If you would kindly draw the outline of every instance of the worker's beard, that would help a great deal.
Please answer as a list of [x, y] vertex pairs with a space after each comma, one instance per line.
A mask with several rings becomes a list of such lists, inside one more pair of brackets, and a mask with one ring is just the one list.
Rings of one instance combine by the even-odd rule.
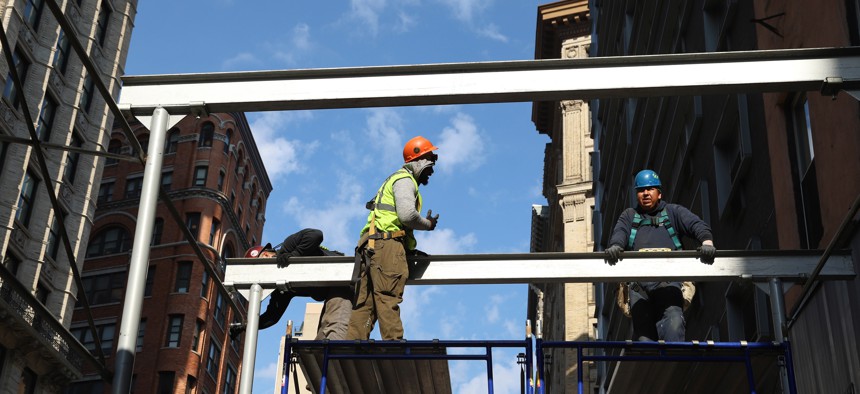
[[426, 168], [426, 169], [422, 171], [417, 180], [418, 183], [422, 185], [427, 185], [430, 177], [434, 172], [432, 165]]

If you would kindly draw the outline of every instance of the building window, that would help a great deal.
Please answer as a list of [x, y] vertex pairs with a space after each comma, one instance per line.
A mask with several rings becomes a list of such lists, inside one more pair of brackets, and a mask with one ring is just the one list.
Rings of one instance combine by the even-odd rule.
[[141, 147], [142, 152], [145, 154], [149, 153], [148, 152], [149, 136], [145, 134], [138, 137], [138, 142]]
[[92, 393], [101, 393], [105, 390], [104, 386], [104, 382], [101, 380], [87, 380], [89, 381], [74, 382], [70, 383], [70, 386], [66, 389], [65, 394]]
[[[96, 325], [96, 330], [98, 333], [101, 344], [102, 352], [109, 354], [112, 350], [115, 333], [115, 323], [104, 324]], [[82, 326], [84, 327], [73, 328], [70, 330], [71, 334], [77, 338], [86, 348], [92, 352], [96, 350], [95, 343], [92, 332], [88, 326]]]
[[218, 325], [223, 328], [224, 327], [225, 317], [224, 299], [223, 298], [221, 292], [217, 292], [215, 307], [214, 311], [213, 316]]
[[54, 58], [51, 66], [62, 74], [65, 74], [68, 65], [70, 54], [70, 43], [68, 38], [61, 28], [57, 41]]
[[208, 298], [209, 286], [210, 280], [208, 271], [204, 269], [202, 277], [202, 284], [200, 296], [203, 298]]
[[97, 203], [102, 204], [100, 203], [108, 202], [112, 200], [114, 186], [114, 182], [107, 182], [101, 184], [99, 190], [97, 199]]
[[823, 234], [823, 226], [821, 220], [819, 193], [816, 173], [812, 126], [810, 120], [809, 105], [806, 95], [802, 93], [795, 96], [789, 108], [787, 123], [789, 127], [789, 143], [792, 177], [794, 182], [795, 206], [801, 244], [801, 248], [808, 249], [817, 248]]
[[8, 143], [4, 141], [0, 141], [0, 174], [2, 174], [5, 166], [6, 155], [8, 151], [8, 149], [9, 143]]
[[28, 169], [25, 174], [17, 204], [16, 217], [15, 215], [16, 220], [24, 226], [27, 227], [29, 223], [35, 203], [36, 191], [39, 184], [39, 179], [34, 176]]
[[229, 149], [231, 142], [233, 130], [231, 129], [227, 129], [226, 134], [226, 140], [224, 144], [224, 148], [223, 153], [228, 154], [229, 153]]
[[53, 123], [56, 114], [57, 106], [56, 101], [48, 94], [46, 94], [42, 104], [42, 107], [37, 121], [36, 134], [41, 141], [47, 142], [50, 140]]
[[[58, 221], [57, 215], [54, 215], [51, 226], [49, 230], [48, 242], [47, 243], [47, 253], [55, 262], [57, 259], [60, 243], [60, 231], [59, 227], [62, 223]], [[69, 213], [63, 212], [63, 217], [67, 217]]]
[[141, 352], [143, 349], [144, 339], [146, 328], [146, 319], [141, 319], [139, 323], [139, 327], [136, 342], [136, 352]]
[[197, 381], [195, 377], [191, 375], [187, 375], [185, 394], [192, 394], [196, 392], [196, 389]]
[[[14, 67], [22, 84], [26, 84], [27, 73], [31, 64], [28, 58], [16, 48], [13, 53], [13, 57]], [[21, 90], [14, 83], [11, 70], [7, 75], [3, 96], [9, 100], [12, 105], [16, 108], [20, 107]]]
[[193, 186], [205, 186], [208, 173], [208, 166], [196, 166], [195, 168], [194, 175]]
[[172, 187], [172, 171], [168, 171], [170, 172], [166, 172], [162, 173], [161, 184], [161, 190], [167, 192], [165, 191], [170, 191]]
[[47, 301], [51, 292], [50, 288], [44, 284], [40, 281], [38, 281], [34, 296], [38, 301], [44, 305], [47, 305]]
[[[75, 181], [78, 164], [81, 153], [74, 151], [67, 152], [65, 169], [64, 170], [64, 178], [67, 183], [71, 184]], [[80, 138], [77, 133], [73, 133], [71, 137], [70, 146], [74, 148], [82, 148], [82, 142]]]
[[156, 394], [174, 394], [175, 371], [159, 371], [158, 374], [158, 384]]
[[177, 150], [180, 133], [180, 130], [176, 128], [171, 128], [168, 132], [164, 150], [164, 153], [167, 154], [175, 153]]
[[219, 171], [218, 181], [217, 186], [217, 188], [219, 191], [223, 191], [224, 182], [225, 178], [225, 172], [223, 171]]
[[92, 105], [94, 94], [94, 82], [90, 74], [88, 73], [84, 80], [79, 102], [79, 106], [85, 113], [89, 113], [90, 109]]
[[167, 334], [165, 346], [172, 348], [178, 348], [180, 345], [181, 336], [183, 320], [183, 315], [170, 315], [169, 318]]
[[84, 277], [82, 278], [83, 290], [88, 302], [91, 306], [111, 303], [116, 303], [122, 300], [126, 284], [126, 275], [125, 271], [111, 273]]
[[44, 0], [25, 0], [25, 6], [23, 16], [25, 23], [31, 27], [34, 31], [38, 31], [38, 28], [44, 6]]
[[228, 365], [226, 369], [225, 376], [224, 389], [223, 394], [232, 394], [236, 392], [236, 376], [237, 378], [236, 372], [232, 366]]
[[186, 224], [188, 229], [195, 238], [196, 240], [199, 236], [200, 213], [187, 213], [186, 218]]
[[220, 267], [222, 271], [222, 273], [225, 269], [224, 263], [225, 265], [225, 260], [230, 258], [235, 257], [235, 255], [233, 247], [230, 243], [224, 248], [222, 255], [221, 265]]
[[198, 147], [211, 147], [213, 139], [214, 133], [214, 127], [213, 123], [209, 122], [202, 123], [201, 129], [199, 135], [198, 143]]
[[[122, 143], [118, 140], [112, 139], [109, 143], [108, 149], [108, 153], [116, 154], [118, 155], [122, 154]], [[105, 165], [109, 165], [116, 164], [119, 160], [115, 158], [109, 157], [106, 160]]]
[[35, 372], [30, 369], [25, 367], [21, 374], [21, 378], [19, 382], [18, 387], [17, 393], [22, 394], [34, 394], [36, 386], [37, 380], [37, 376]]
[[108, 2], [103, 0], [101, 3], [100, 10], [98, 16], [96, 29], [95, 36], [95, 40], [100, 46], [104, 46], [105, 39], [106, 39], [111, 10]]
[[203, 321], [198, 319], [196, 322], [195, 327], [194, 335], [192, 341], [192, 350], [196, 352], [200, 351], [201, 340], [203, 332], [204, 332], [205, 324]]
[[129, 234], [124, 228], [118, 226], [114, 226], [101, 231], [94, 237], [90, 241], [87, 251], [87, 257], [96, 257], [110, 254], [114, 254], [126, 252], [131, 249], [132, 243], [132, 239]]
[[178, 262], [177, 266], [176, 277], [175, 281], [174, 292], [181, 293], [188, 293], [190, 285], [191, 276], [192, 272], [192, 261], [181, 261], [183, 262]]
[[135, 178], [131, 178], [127, 179], [126, 184], [126, 189], [125, 198], [128, 199], [139, 198], [142, 189], [142, 185], [143, 177], [137, 177]]
[[[237, 210], [237, 220], [240, 224], [242, 222], [243, 212], [243, 211], [242, 207], [238, 207]], [[247, 228], [246, 231], [247, 233]], [[246, 235], [247, 237], [247, 234]]]
[[217, 234], [220, 224], [218, 220], [213, 218], [211, 224], [210, 228], [209, 241], [209, 245], [214, 246]]
[[152, 295], [152, 290], [154, 283], [156, 272], [156, 266], [152, 265], [148, 266], [147, 274], [145, 283], [144, 294], [145, 297]]
[[151, 240], [151, 246], [159, 245], [162, 241], [164, 222], [163, 218], [156, 218], [154, 222]]
[[13, 275], [17, 275], [19, 269], [22, 261], [17, 256], [12, 253], [7, 248], [7, 253], [3, 261], [3, 263], [7, 270], [11, 272]]
[[221, 356], [221, 349], [217, 345], [214, 340], [210, 341], [209, 351], [206, 362], [206, 370], [213, 378], [217, 378], [218, 368]]

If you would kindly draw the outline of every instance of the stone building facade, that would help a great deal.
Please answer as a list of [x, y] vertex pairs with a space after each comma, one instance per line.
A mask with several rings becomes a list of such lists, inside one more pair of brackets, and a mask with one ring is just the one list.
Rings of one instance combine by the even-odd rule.
[[[105, 151], [113, 118], [103, 98], [95, 88], [95, 79], [101, 80], [115, 100], [118, 94], [137, 5], [137, 0], [68, 0], [57, 3], [74, 31], [64, 31], [44, 0], [0, 1], [0, 18], [10, 51], [2, 49], [4, 59], [0, 63], [0, 83], [4, 87], [0, 105], [0, 254], [3, 260], [0, 275], [0, 392], [57, 393], [80, 376], [82, 368], [93, 361], [92, 356], [68, 333], [77, 294], [72, 269], [81, 267], [95, 212], [94, 184], [100, 177], [104, 159], [65, 148]], [[80, 58], [69, 44], [72, 36], [77, 38], [97, 69], [92, 75], [87, 72]], [[27, 113], [34, 124], [37, 138], [43, 147], [45, 172], [30, 142]], [[22, 82], [21, 87], [15, 84], [6, 57], [9, 53]], [[69, 254], [60, 239], [60, 226], [65, 228], [71, 246]], [[61, 213], [55, 211], [48, 194], [49, 189], [56, 195]]]
[[[545, 149], [543, 191], [547, 206], [533, 206], [532, 252], [589, 252], [593, 250], [592, 214], [593, 206], [591, 155], [593, 144], [591, 136], [589, 102], [582, 100], [565, 100], [554, 102], [535, 102], [532, 119], [538, 131], [551, 137]], [[534, 284], [529, 295], [529, 319], [542, 321], [542, 335], [545, 340], [562, 341], [586, 341], [595, 339], [594, 286], [588, 283], [568, 283], [564, 284]], [[591, 22], [587, 1], [560, 1], [538, 7], [536, 47], [536, 59], [571, 59], [589, 57]], [[575, 350], [553, 349], [547, 353], [548, 370], [546, 376], [547, 392], [577, 392], [577, 366]], [[591, 386], [595, 375], [591, 364], [586, 364], [585, 379], [586, 388]]]

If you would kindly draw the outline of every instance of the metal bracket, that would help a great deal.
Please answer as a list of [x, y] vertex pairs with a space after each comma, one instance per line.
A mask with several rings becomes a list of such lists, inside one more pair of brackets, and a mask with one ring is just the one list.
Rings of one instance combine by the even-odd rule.
[[844, 82], [842, 77], [826, 77], [823, 82], [820, 91], [822, 95], [828, 95], [835, 99], [839, 91], [842, 90]]
[[193, 101], [189, 103], [190, 113], [198, 118], [205, 117], [209, 115], [209, 114], [206, 108], [205, 102], [201, 101]]

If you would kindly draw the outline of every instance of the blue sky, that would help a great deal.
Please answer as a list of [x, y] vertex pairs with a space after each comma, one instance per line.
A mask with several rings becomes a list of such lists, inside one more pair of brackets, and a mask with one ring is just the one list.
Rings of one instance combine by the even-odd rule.
[[[268, 201], [263, 241], [276, 243], [303, 226], [323, 229], [327, 247], [351, 253], [367, 214], [363, 203], [373, 196], [380, 183], [400, 166], [403, 142], [416, 135], [423, 135], [440, 147], [436, 172], [422, 191], [426, 207], [441, 215], [436, 231], [419, 234], [419, 249], [432, 254], [511, 253], [528, 252], [531, 204], [546, 204], [541, 194], [543, 154], [548, 137], [538, 134], [531, 120], [531, 103], [492, 104], [252, 113], [246, 114], [274, 188]], [[130, 75], [343, 67], [513, 60], [533, 60], [537, 1], [463, 0], [366, 0], [311, 2], [261, 0], [253, 2], [229, 0], [146, 0], [139, 3], [125, 74]], [[522, 339], [528, 289], [523, 285], [495, 285], [491, 286], [407, 286], [402, 310], [407, 339]], [[253, 392], [270, 394], [274, 386], [277, 342], [289, 319], [301, 323], [305, 300], [295, 300], [277, 326], [260, 332]], [[486, 393], [486, 371], [483, 362], [452, 362], [451, 370], [454, 393]], [[494, 353], [495, 392], [515, 393], [519, 377], [513, 350]]]

